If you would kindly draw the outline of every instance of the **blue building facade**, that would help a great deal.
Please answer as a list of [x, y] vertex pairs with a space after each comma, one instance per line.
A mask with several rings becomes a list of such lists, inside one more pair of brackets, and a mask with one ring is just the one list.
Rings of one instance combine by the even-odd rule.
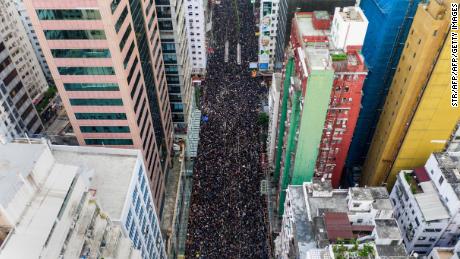
[[358, 181], [360, 173], [360, 169], [364, 162], [366, 156], [381, 112], [398, 63], [403, 48], [417, 8], [420, 0], [362, 0], [360, 6], [365, 14], [369, 22], [368, 28], [362, 51], [369, 71], [363, 87], [363, 92], [362, 105], [352, 141], [347, 158], [345, 170], [344, 185], [352, 185]]

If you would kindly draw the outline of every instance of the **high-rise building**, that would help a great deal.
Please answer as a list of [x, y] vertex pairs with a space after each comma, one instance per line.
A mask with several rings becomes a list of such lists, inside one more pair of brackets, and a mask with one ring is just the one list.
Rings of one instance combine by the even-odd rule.
[[17, 12], [18, 12], [28, 37], [30, 41], [36, 57], [40, 65], [45, 76], [48, 81], [52, 80], [52, 77], [44, 55], [42, 51], [37, 37], [29, 16], [26, 9], [24, 5], [24, 0], [8, 0], [9, 2], [13, 1], [15, 5]]
[[452, 247], [457, 243], [460, 232], [460, 193], [459, 189], [460, 181], [460, 153], [454, 153], [446, 152], [444, 153], [434, 153], [430, 155], [425, 164], [413, 170], [403, 170], [398, 173], [396, 181], [390, 196], [394, 207], [394, 213], [400, 229], [403, 234], [404, 243], [408, 252], [415, 252], [421, 254], [428, 254], [435, 247]]
[[421, 167], [432, 152], [442, 151], [460, 117], [460, 109], [451, 107], [450, 96], [450, 76], [448, 72], [450, 56], [450, 42], [446, 40], [450, 19], [446, 9], [450, 7], [449, 1], [432, 0], [428, 3], [419, 5], [394, 77], [363, 168], [361, 183], [367, 185], [380, 185], [385, 183], [391, 186], [395, 183], [397, 173], [402, 169]]
[[259, 71], [274, 71], [274, 61], [276, 41], [277, 30], [278, 22], [279, 0], [260, 0], [260, 17], [259, 34], [259, 38], [258, 61]]
[[58, 0], [46, 1], [34, 0], [25, 2], [32, 23], [76, 136], [80, 145], [91, 145], [141, 149], [143, 154], [155, 203], [160, 211], [164, 192], [164, 178], [170, 164], [170, 153], [172, 149], [172, 125], [167, 85], [164, 68], [154, 1], [145, 2], [138, 0], [86, 1], [81, 0], [63, 2]]
[[367, 73], [362, 56], [359, 52], [366, 32], [367, 20], [359, 7], [336, 8], [333, 20], [323, 18], [330, 15], [325, 11], [316, 11], [312, 13], [297, 13], [294, 19], [291, 32], [291, 42], [292, 56], [289, 60], [285, 72], [279, 123], [278, 143], [275, 164], [275, 180], [281, 174], [281, 189], [278, 212], [282, 213], [284, 201], [284, 192], [289, 184], [300, 184], [315, 177], [331, 179], [333, 186], [337, 188], [340, 184], [341, 174], [347, 154], [360, 108], [362, 84]]
[[[192, 12], [194, 17], [198, 17], [193, 10], [188, 10], [189, 3], [184, 0], [175, 1], [165, 0], [157, 0], [156, 6], [158, 17], [158, 22], [161, 38], [161, 45], [163, 52], [163, 57], [165, 65], [165, 70], [169, 93], [169, 98], [170, 102], [175, 135], [186, 137], [187, 131], [187, 125], [189, 118], [192, 100], [192, 85], [191, 70], [188, 44], [187, 39], [187, 33], [185, 12]], [[194, 36], [202, 36], [200, 31]], [[197, 38], [197, 43], [202, 41], [202, 38]], [[197, 46], [197, 51], [201, 48]]]
[[418, 4], [420, 0], [361, 0], [360, 6], [369, 21], [369, 25], [363, 46], [362, 53], [365, 59], [369, 72], [363, 86], [362, 108], [357, 122], [346, 163], [346, 168], [347, 182], [352, 185], [358, 180], [360, 171], [365, 159], [382, 108], [402, 51]]
[[270, 166], [273, 167], [274, 163], [276, 139], [278, 132], [278, 127], [280, 126], [278, 123], [278, 118], [280, 102], [280, 91], [282, 88], [282, 73], [273, 73], [272, 78], [272, 85], [271, 85], [268, 97], [268, 107], [269, 123], [268, 132], [267, 147], [268, 161]]
[[21, 258], [98, 258], [143, 259], [166, 258], [162, 236], [160, 232], [159, 223], [142, 156], [139, 150], [118, 149], [95, 147], [55, 146], [36, 139], [28, 139], [21, 142], [9, 143], [0, 146], [1, 179], [0, 198], [0, 255], [0, 259]]
[[0, 33], [3, 39], [3, 43], [10, 54], [10, 58], [16, 69], [22, 84], [25, 88], [30, 98], [33, 100], [40, 98], [41, 94], [47, 90], [48, 86], [47, 82], [27, 35], [26, 31], [23, 25], [18, 11], [13, 1], [0, 1], [0, 17], [2, 21], [0, 24]]
[[289, 44], [292, 25], [291, 23], [296, 12], [311, 12], [321, 10], [333, 13], [336, 7], [354, 6], [357, 0], [281, 0], [277, 3], [278, 7], [278, 15], [274, 24], [274, 33], [271, 33], [275, 38], [273, 42], [275, 45], [275, 51], [273, 56], [275, 69], [279, 70], [283, 68], [283, 63], [285, 60], [285, 47]]
[[[41, 120], [30, 97], [26, 87], [28, 78], [22, 78], [20, 72], [17, 72], [21, 69], [33, 74], [34, 70], [28, 70], [27, 64], [24, 68], [23, 62], [19, 61], [16, 66], [13, 55], [22, 56], [23, 52], [18, 46], [12, 43], [12, 39], [17, 36], [18, 31], [13, 27], [3, 28], [0, 32], [0, 144], [17, 137], [24, 137], [25, 133], [29, 135], [41, 132], [43, 128]], [[0, 9], [0, 13], [4, 13], [7, 9]], [[14, 37], [7, 40], [4, 38]]]
[[186, 6], [185, 12], [187, 28], [186, 30], [188, 43], [188, 54], [189, 52], [191, 71], [192, 75], [204, 76], [206, 72], [207, 57], [206, 24], [206, 19], [205, 17], [208, 1], [200, 0], [188, 0], [184, 3]]
[[348, 189], [333, 189], [329, 180], [315, 179], [311, 182], [307, 182], [300, 185], [292, 185], [288, 187], [284, 213], [279, 235], [275, 240], [275, 250], [276, 258], [284, 259], [293, 258], [316, 258], [320, 259], [337, 258], [354, 258], [353, 252], [359, 254], [358, 258], [367, 258], [367, 254], [371, 258], [413, 258], [406, 254], [403, 244], [403, 240], [396, 221], [393, 216], [393, 211], [388, 192], [384, 187], [356, 187]]

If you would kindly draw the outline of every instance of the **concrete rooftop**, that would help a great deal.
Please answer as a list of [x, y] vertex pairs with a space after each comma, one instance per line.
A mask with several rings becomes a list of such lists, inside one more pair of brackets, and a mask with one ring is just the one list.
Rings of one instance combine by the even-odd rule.
[[93, 147], [89, 148], [81, 147], [59, 146], [52, 146], [52, 152], [58, 162], [78, 166], [84, 175], [93, 176], [89, 187], [97, 190], [97, 200], [104, 211], [109, 214], [110, 218], [114, 220], [120, 219], [123, 208], [135, 165], [137, 160], [138, 151], [126, 149], [111, 149], [100, 147]]

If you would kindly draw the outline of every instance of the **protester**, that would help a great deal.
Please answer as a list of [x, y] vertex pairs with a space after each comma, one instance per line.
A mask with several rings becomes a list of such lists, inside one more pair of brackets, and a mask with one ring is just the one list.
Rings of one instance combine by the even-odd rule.
[[[213, 36], [210, 43], [214, 51], [208, 58], [207, 76], [203, 86], [201, 109], [204, 116], [201, 125], [199, 151], [195, 163], [186, 247], [186, 258], [250, 258], [261, 259], [268, 258], [269, 253], [267, 240], [266, 211], [265, 197], [260, 193], [260, 183], [264, 176], [259, 163], [260, 142], [257, 121], [262, 96], [266, 93], [266, 89], [260, 85], [259, 79], [252, 78], [249, 69], [249, 62], [257, 61], [258, 44], [255, 35], [255, 26], [252, 6], [248, 0], [223, 0], [220, 5], [215, 5], [213, 11]], [[241, 66], [236, 63], [237, 47], [238, 41], [241, 45]], [[225, 42], [229, 40], [229, 61], [224, 63]], [[234, 1], [238, 4], [240, 27], [238, 36], [237, 21], [234, 6]]]

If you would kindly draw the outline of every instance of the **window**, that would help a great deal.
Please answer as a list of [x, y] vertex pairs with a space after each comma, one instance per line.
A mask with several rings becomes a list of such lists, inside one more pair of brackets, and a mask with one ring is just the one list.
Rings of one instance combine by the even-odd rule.
[[68, 91], [118, 91], [119, 89], [118, 85], [115, 83], [64, 83], [64, 88]]
[[122, 0], [113, 0], [111, 3], [111, 8], [112, 14], [114, 13], [118, 6], [121, 1]]
[[126, 5], [119, 17], [116, 23], [115, 24], [115, 29], [117, 33], [118, 33], [122, 25], [128, 14], [127, 6]]
[[135, 45], [134, 44], [134, 40], [131, 44], [129, 49], [125, 57], [123, 62], [125, 70], [126, 68], [128, 63], [130, 58], [131, 58], [133, 50], [134, 50]]
[[61, 75], [114, 75], [115, 73], [114, 69], [111, 67], [58, 67], [58, 70]]
[[[132, 139], [85, 139], [85, 143], [88, 145], [133, 145], [133, 143]], [[136, 210], [138, 209], [136, 205]]]
[[173, 25], [171, 21], [158, 21], [159, 26], [160, 30], [173, 30]]
[[80, 106], [122, 106], [123, 104], [122, 99], [77, 99], [71, 98], [70, 101], [71, 105]]
[[128, 126], [80, 126], [80, 129], [82, 133], [128, 133], [131, 131], [130, 130]]
[[126, 120], [127, 118], [125, 113], [75, 113], [76, 119], [79, 120]]
[[124, 50], [123, 49], [126, 43], [126, 41], [128, 38], [132, 30], [131, 24], [129, 24], [124, 34], [123, 35], [122, 39], [119, 44], [120, 50]]
[[46, 39], [51, 40], [58, 40], [62, 39], [67, 40], [84, 40], [88, 39], [93, 40], [106, 39], [105, 32], [102, 30], [44, 30], [44, 32]]
[[176, 49], [175, 48], [175, 44], [173, 43], [161, 43], [161, 48], [162, 46], [163, 53], [175, 53]]
[[84, 9], [63, 9], [55, 10], [49, 9], [45, 10], [43, 9], [39, 9], [41, 10], [37, 10], [37, 15], [40, 20], [100, 20], [101, 18], [100, 14], [98, 10]]
[[51, 52], [54, 58], [109, 58], [111, 57], [110, 52], [108, 49], [52, 49]]
[[443, 185], [442, 184], [444, 180], [443, 176], [440, 176], [439, 181], [438, 179], [439, 185]]

